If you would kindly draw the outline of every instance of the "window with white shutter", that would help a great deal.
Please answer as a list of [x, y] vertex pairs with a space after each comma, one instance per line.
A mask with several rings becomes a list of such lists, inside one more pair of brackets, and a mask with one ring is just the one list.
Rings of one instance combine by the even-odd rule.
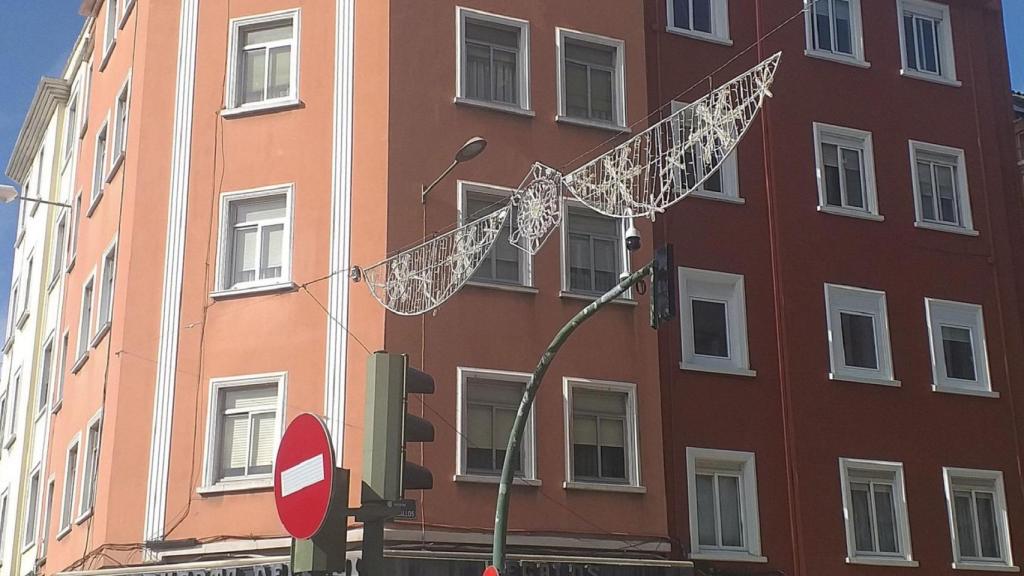
[[280, 413], [284, 382], [284, 374], [225, 380], [215, 380], [211, 385], [211, 410], [207, 446], [206, 488], [236, 485], [241, 481], [270, 481], [273, 464], [280, 433]]
[[234, 291], [290, 285], [291, 227], [291, 186], [225, 194], [222, 198], [219, 291]]
[[[459, 392], [461, 416], [458, 425], [459, 460], [456, 481], [479, 482], [497, 481], [504, 463], [511, 430], [529, 378], [529, 374], [503, 371], [465, 368], [459, 367]], [[536, 484], [536, 471], [533, 414], [527, 420], [518, 456], [514, 461], [513, 470], [516, 484]]]

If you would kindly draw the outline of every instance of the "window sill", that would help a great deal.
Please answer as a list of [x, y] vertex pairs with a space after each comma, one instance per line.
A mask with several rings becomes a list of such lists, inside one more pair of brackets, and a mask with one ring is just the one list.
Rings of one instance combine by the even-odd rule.
[[671, 26], [667, 26], [666, 32], [676, 35], [726, 46], [733, 46], [734, 44], [731, 39], [718, 36], [709, 33], [705, 33]]
[[[462, 483], [491, 484], [496, 485], [500, 483], [500, 476], [494, 476], [479, 474], [456, 474], [453, 478], [453, 482]], [[519, 477], [515, 477], [513, 480], [513, 486], [541, 487], [542, 483], [540, 479], [531, 479]]]
[[95, 348], [103, 339], [110, 331], [111, 327], [111, 321], [106, 321], [98, 330], [91, 340], [89, 344], [90, 348]]
[[763, 556], [745, 552], [713, 551], [701, 552], [689, 554], [689, 560], [721, 561], [730, 562], [768, 563], [768, 558]]
[[[559, 297], [563, 299], [579, 300], [591, 302], [595, 301], [601, 297], [600, 295], [592, 295], [573, 292], [563, 290], [559, 292]], [[631, 306], [638, 306], [638, 301], [623, 296], [610, 301], [610, 303]]]
[[1004, 572], [1020, 572], [1020, 567], [1016, 566], [1011, 566], [999, 564], [976, 563], [968, 562], [954, 562], [951, 567], [956, 570], [970, 570], [981, 571]]
[[904, 68], [900, 70], [901, 76], [905, 77], [953, 87], [961, 87], [963, 82], [943, 76], [941, 76], [928, 74], [909, 69]]
[[917, 228], [926, 229], [956, 234], [977, 237], [980, 233], [976, 230], [965, 228], [958, 226], [940, 224], [924, 221], [918, 221], [913, 224]]
[[65, 273], [70, 274], [74, 267], [77, 259], [77, 253], [72, 255], [68, 262], [66, 266]]
[[117, 156], [112, 163], [109, 171], [105, 178], [105, 183], [109, 184], [112, 181], [123, 164], [124, 163], [125, 155], [124, 151], [120, 151]]
[[71, 532], [72, 527], [69, 525], [60, 530], [56, 535], [56, 538], [58, 541], [61, 540]]
[[520, 116], [533, 118], [536, 114], [532, 109], [523, 108], [518, 106], [478, 100], [462, 97], [456, 97], [453, 102], [457, 105], [498, 111]]
[[935, 392], [962, 395], [966, 395], [987, 398], [999, 398], [1000, 394], [996, 391], [947, 385], [933, 385], [932, 390]]
[[97, 194], [91, 199], [90, 204], [86, 212], [86, 218], [91, 217], [98, 206], [103, 196], [102, 185]]
[[108, 46], [106, 47], [98, 69], [101, 72], [103, 72], [108, 64], [111, 57], [116, 46], [116, 38], [113, 38]]
[[23, 554], [27, 553], [35, 547], [36, 543], [34, 539], [34, 537], [31, 541], [24, 545], [21, 551], [22, 555]]
[[26, 231], [23, 224], [22, 229], [19, 229], [16, 237], [15, 244], [15, 248], [19, 247], [22, 243], [26, 234]]
[[885, 220], [884, 216], [868, 212], [850, 208], [830, 206], [826, 205], [824, 206], [820, 205], [816, 208], [819, 212], [834, 215], [881, 222]]
[[63, 403], [62, 399], [60, 400], [59, 400], [51, 406], [51, 413], [55, 415], [59, 413], [62, 407]]
[[680, 363], [680, 370], [729, 375], [748, 377], [756, 377], [757, 372], [750, 369], [735, 367], [724, 367], [700, 365], [684, 361]]
[[14, 338], [13, 334], [9, 335], [3, 346], [3, 352], [6, 353], [10, 352], [14, 342]]
[[4, 444], [4, 449], [10, 449], [15, 443], [17, 439], [17, 434], [11, 434], [5, 439]]
[[466, 283], [466, 285], [480, 288], [491, 289], [502, 291], [529, 294], [538, 294], [539, 290], [531, 286], [508, 284], [494, 283], [479, 281], [471, 281]]
[[282, 111], [299, 108], [304, 106], [303, 102], [297, 98], [289, 98], [280, 100], [240, 106], [222, 109], [219, 114], [225, 118], [242, 117]]
[[298, 286], [293, 282], [287, 282], [233, 289], [220, 290], [210, 293], [209, 297], [214, 300], [220, 300], [268, 293], [283, 292], [290, 292], [298, 289]]
[[804, 54], [809, 57], [852, 66], [867, 69], [871, 67], [871, 63], [854, 56], [847, 56], [825, 51], [806, 49]]
[[204, 486], [197, 489], [197, 493], [202, 496], [206, 496], [230, 493], [273, 489], [274, 486], [272, 477], [263, 478], [222, 482], [209, 486]]
[[882, 566], [891, 567], [919, 567], [919, 562], [902, 558], [871, 557], [855, 558], [846, 557], [846, 563], [852, 565]]
[[90, 507], [90, 509], [80, 514], [74, 521], [75, 526], [81, 524], [93, 516], [94, 509]]
[[723, 194], [701, 190], [695, 190], [688, 196], [709, 200], [728, 203], [741, 205], [746, 203], [745, 198], [734, 196], [730, 196]]
[[829, 380], [843, 382], [850, 382], [854, 383], [876, 385], [890, 387], [901, 387], [901, 380], [892, 379], [867, 377], [853, 375], [839, 374], [833, 372], [828, 374]]
[[78, 132], [78, 139], [81, 140], [86, 136], [88, 129], [88, 116], [84, 116], [82, 122]]
[[71, 374], [77, 374], [81, 369], [89, 358], [89, 352], [84, 352], [76, 361], [71, 368]]
[[60, 278], [60, 271], [61, 267], [54, 267], [54, 273], [49, 282], [47, 288], [47, 293], [52, 292], [57, 285]]
[[28, 310], [23, 311], [16, 322], [16, 327], [19, 329], [23, 328], [27, 321], [30, 316]]
[[646, 494], [646, 487], [621, 484], [602, 483], [594, 482], [563, 482], [563, 488], [567, 490], [595, 491], [604, 492], [628, 493], [637, 494]]
[[573, 125], [582, 127], [593, 128], [609, 131], [619, 134], [631, 134], [632, 132], [630, 128], [626, 126], [613, 123], [561, 115], [557, 115], [555, 119], [558, 123]]
[[118, 26], [119, 29], [123, 29], [127, 22], [128, 18], [132, 12], [134, 7], [136, 3], [136, 0], [128, 0], [123, 13], [120, 19]]

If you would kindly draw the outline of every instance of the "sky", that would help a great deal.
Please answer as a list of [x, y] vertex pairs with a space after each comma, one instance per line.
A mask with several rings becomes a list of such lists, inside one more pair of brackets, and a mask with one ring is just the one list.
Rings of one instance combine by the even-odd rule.
[[[77, 14], [77, 0], [0, 0], [0, 77], [5, 81], [0, 93], [0, 168], [5, 167], [41, 75], [59, 76], [75, 39], [83, 23], [83, 18]], [[1015, 90], [1024, 91], [1024, 0], [1003, 0], [1007, 42], [1010, 55], [1011, 82]], [[16, 204], [0, 205], [0, 326], [5, 325], [17, 214]], [[4, 174], [0, 174], [0, 183], [11, 184]]]

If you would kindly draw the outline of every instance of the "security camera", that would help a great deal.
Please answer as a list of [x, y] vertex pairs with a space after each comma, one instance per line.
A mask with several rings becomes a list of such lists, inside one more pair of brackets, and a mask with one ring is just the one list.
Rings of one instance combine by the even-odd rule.
[[642, 243], [639, 230], [633, 225], [631, 224], [627, 230], [625, 236], [626, 247], [629, 252], [634, 252], [640, 249]]

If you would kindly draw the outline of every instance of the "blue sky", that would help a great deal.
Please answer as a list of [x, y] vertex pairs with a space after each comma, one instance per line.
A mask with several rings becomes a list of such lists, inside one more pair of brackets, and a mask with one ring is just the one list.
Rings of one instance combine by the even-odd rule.
[[[4, 78], [4, 86], [0, 93], [0, 167], [5, 167], [39, 79], [43, 75], [59, 76], [83, 20], [77, 13], [77, 0], [0, 0], [0, 78]], [[1024, 91], [1024, 0], [1003, 0], [1011, 65], [1011, 80], [1015, 89]], [[18, 207], [12, 205], [0, 205], [0, 323], [5, 320]], [[0, 183], [11, 183], [5, 176], [0, 174]]]

